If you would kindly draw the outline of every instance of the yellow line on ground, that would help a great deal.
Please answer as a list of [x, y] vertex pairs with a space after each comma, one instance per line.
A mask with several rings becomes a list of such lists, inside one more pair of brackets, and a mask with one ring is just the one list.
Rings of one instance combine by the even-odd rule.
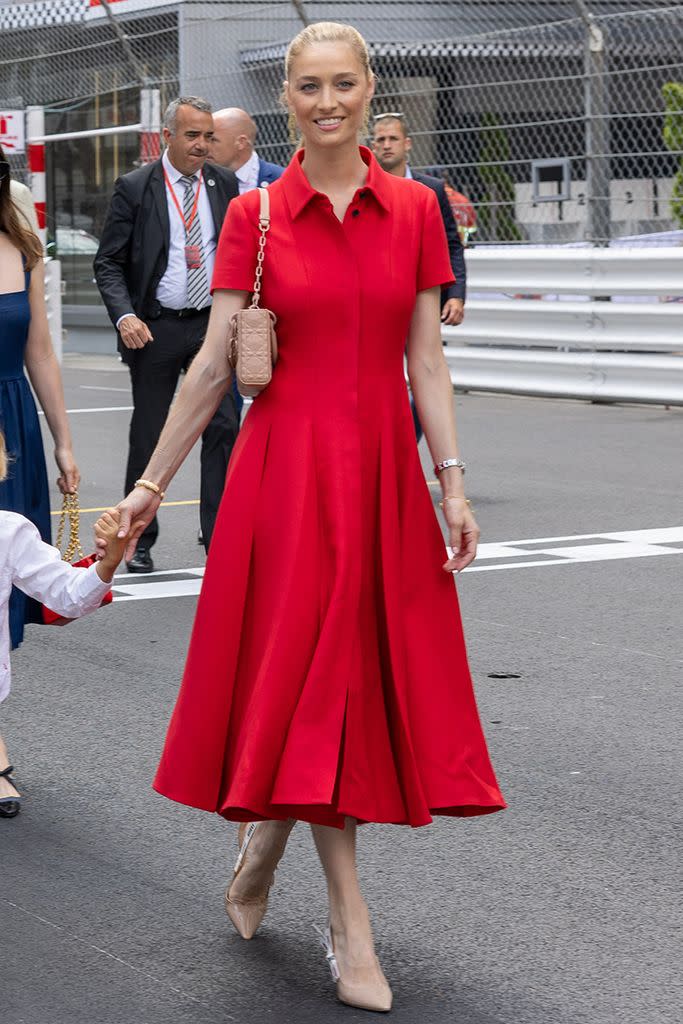
[[[166, 501], [162, 503], [163, 508], [194, 505], [199, 505], [199, 499], [186, 499], [188, 500]], [[83, 508], [79, 509], [81, 513], [99, 513], [107, 511], [111, 506], [101, 507]], [[438, 485], [438, 480], [427, 480], [428, 486], [433, 486]], [[61, 510], [54, 510], [50, 512], [52, 516], [57, 516], [61, 515]]]
[[[188, 500], [183, 500], [163, 502], [163, 507], [166, 508], [176, 506], [199, 505], [199, 499], [190, 499]], [[81, 508], [80, 513], [96, 513], [108, 511], [111, 506], [105, 506], [107, 507], [95, 508]], [[61, 510], [51, 511], [51, 516], [57, 516], [61, 515]]]

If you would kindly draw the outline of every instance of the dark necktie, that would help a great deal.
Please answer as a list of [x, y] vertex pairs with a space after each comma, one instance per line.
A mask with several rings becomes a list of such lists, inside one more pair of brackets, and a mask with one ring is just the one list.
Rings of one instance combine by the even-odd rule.
[[[195, 247], [199, 254], [198, 267], [187, 267], [187, 306], [191, 308], [203, 309], [210, 304], [211, 298], [205, 267], [205, 258], [202, 239], [202, 231], [198, 208], [186, 237], [186, 244]], [[179, 180], [184, 187], [183, 212], [186, 225], [190, 220], [195, 199], [194, 186], [197, 182], [194, 177], [182, 176]]]

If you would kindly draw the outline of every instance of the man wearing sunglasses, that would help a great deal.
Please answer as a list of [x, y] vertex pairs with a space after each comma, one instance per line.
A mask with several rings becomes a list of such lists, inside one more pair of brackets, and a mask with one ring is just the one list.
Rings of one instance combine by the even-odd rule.
[[455, 283], [447, 287], [442, 294], [442, 322], [447, 325], [457, 325], [463, 321], [466, 290], [466, 273], [464, 251], [443, 181], [437, 178], [412, 170], [408, 162], [412, 145], [403, 114], [399, 112], [387, 112], [376, 116], [374, 120], [373, 149], [376, 158], [384, 170], [399, 177], [412, 178], [430, 187], [437, 194], [448, 241], [451, 263]]

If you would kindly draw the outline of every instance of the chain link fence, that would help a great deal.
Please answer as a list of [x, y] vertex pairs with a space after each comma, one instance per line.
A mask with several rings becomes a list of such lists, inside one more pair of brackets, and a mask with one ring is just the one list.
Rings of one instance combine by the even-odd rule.
[[[334, 4], [305, 0], [163, 3], [158, 0], [53, 0], [49, 3], [0, 3], [0, 109], [44, 105], [48, 135], [140, 121], [140, 87], [159, 88], [162, 108], [178, 92], [202, 94], [216, 106], [242, 106], [253, 115], [259, 127], [258, 150], [264, 158], [284, 164], [293, 152], [279, 99], [286, 43], [306, 23], [330, 19], [352, 23], [367, 37], [379, 83], [371, 112], [401, 111], [413, 139], [412, 165], [443, 176], [474, 204], [478, 242], [605, 244], [618, 237], [683, 228], [683, 5], [632, 0], [384, 0], [338, 0]], [[115, 177], [135, 166], [140, 157], [137, 133], [48, 144], [48, 210], [51, 235], [59, 228], [89, 233], [96, 239]], [[15, 171], [24, 171], [24, 158], [16, 156]]]

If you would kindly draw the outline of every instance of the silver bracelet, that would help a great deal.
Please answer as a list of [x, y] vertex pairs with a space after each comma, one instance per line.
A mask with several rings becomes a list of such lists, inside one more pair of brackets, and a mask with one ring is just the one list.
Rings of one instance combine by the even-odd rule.
[[443, 471], [449, 468], [453, 467], [461, 469], [463, 476], [466, 470], [466, 463], [458, 458], [449, 458], [439, 463], [434, 466], [434, 471], [437, 476]]

